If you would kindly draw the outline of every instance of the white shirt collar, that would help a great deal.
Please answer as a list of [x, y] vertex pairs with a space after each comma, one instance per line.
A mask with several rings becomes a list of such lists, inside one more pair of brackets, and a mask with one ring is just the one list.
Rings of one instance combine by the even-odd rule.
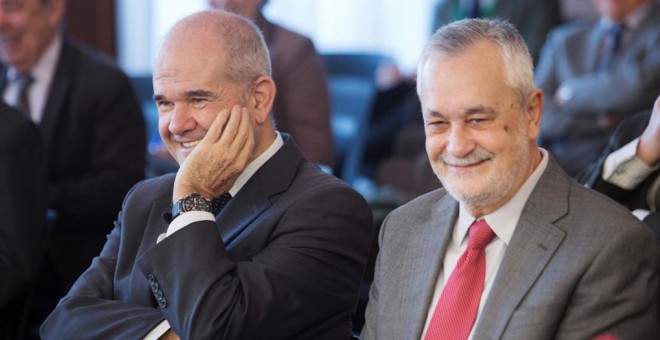
[[[495, 211], [483, 217], [499, 239], [503, 241], [506, 246], [508, 246], [516, 226], [529, 197], [548, 164], [548, 154], [546, 150], [542, 148], [538, 148], [542, 156], [541, 162], [523, 184], [512, 198], [501, 207]], [[472, 216], [463, 204], [459, 204], [459, 215], [455, 227], [453, 231], [452, 240], [458, 248], [465, 239], [469, 228], [476, 219], [476, 217]]]
[[264, 165], [284, 144], [283, 139], [278, 131], [276, 131], [276, 137], [272, 144], [260, 155], [247, 165], [243, 172], [239, 175], [235, 182], [229, 191], [233, 198], [234, 197], [260, 167]]
[[57, 68], [57, 64], [60, 56], [63, 42], [62, 33], [57, 33], [51, 43], [44, 52], [30, 72], [32, 77], [38, 82], [43, 82], [52, 79]]

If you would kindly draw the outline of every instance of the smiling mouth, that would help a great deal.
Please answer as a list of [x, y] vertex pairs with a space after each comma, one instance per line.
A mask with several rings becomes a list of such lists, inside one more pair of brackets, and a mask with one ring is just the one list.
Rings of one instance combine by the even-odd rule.
[[181, 143], [184, 148], [192, 148], [201, 143], [201, 140], [197, 140], [195, 141], [187, 142], [183, 142]]
[[489, 159], [483, 159], [478, 161], [469, 163], [461, 162], [454, 162], [452, 163], [448, 162], [444, 162], [447, 166], [455, 168], [468, 168], [480, 165], [487, 161]]

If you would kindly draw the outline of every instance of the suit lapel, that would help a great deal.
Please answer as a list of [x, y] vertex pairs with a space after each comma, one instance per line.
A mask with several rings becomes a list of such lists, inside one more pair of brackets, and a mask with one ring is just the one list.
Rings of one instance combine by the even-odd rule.
[[[640, 40], [640, 36], [658, 28], [654, 27], [658, 25], [658, 17], [660, 17], [660, 7], [656, 1], [651, 1], [650, 4], [651, 8], [637, 28], [631, 32], [631, 35], [629, 41], [633, 43], [638, 43], [646, 40], [642, 38]], [[631, 46], [622, 46], [626, 48]]]
[[56, 127], [61, 115], [67, 110], [63, 109], [70, 97], [71, 75], [75, 73], [72, 70], [75, 63], [73, 52], [74, 52], [68, 41], [64, 39], [60, 56], [57, 65], [56, 72], [53, 78], [48, 95], [41, 123], [40, 124], [47, 147], [49, 150]]
[[245, 228], [251, 224], [254, 220], [272, 205], [271, 198], [287, 189], [292, 181], [302, 160], [302, 156], [293, 142], [286, 134], [282, 134], [285, 142], [283, 146], [251, 177], [245, 185], [227, 205], [216, 219], [221, 236], [228, 250], [232, 248], [232, 243]]
[[431, 218], [417, 226], [411, 234], [411, 240], [405, 256], [406, 261], [402, 267], [405, 271], [402, 276], [409, 279], [407, 286], [401, 290], [405, 304], [401, 311], [402, 317], [407, 317], [405, 324], [410, 326], [409, 333], [404, 335], [408, 338], [419, 339], [422, 334], [434, 293], [439, 273], [443, 266], [443, 260], [448, 244], [451, 240], [452, 230], [458, 214], [458, 203], [447, 193], [443, 191], [443, 196], [429, 207]]
[[7, 80], [7, 69], [4, 65], [0, 65], [0, 90], [3, 92], [0, 92], [2, 94], [4, 94], [4, 91], [7, 85], [8, 85]]
[[588, 35], [585, 48], [582, 50], [585, 56], [587, 70], [582, 70], [587, 73], [593, 72], [596, 68], [598, 61], [601, 49], [601, 42], [603, 38], [603, 35], [599, 24], [594, 24], [587, 33]]
[[482, 312], [474, 333], [475, 339], [490, 338], [500, 338], [512, 315], [520, 303], [537, 280], [561, 243], [565, 236], [565, 232], [553, 224], [557, 220], [567, 214], [568, 208], [569, 179], [551, 158], [548, 167], [540, 179], [527, 202], [505, 254]]

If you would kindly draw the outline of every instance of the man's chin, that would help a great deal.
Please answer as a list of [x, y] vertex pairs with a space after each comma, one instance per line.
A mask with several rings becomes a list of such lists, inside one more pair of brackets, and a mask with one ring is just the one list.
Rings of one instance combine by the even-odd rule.
[[485, 190], [478, 190], [474, 188], [466, 188], [462, 186], [451, 185], [451, 184], [448, 185], [443, 182], [444, 186], [451, 195], [457, 200], [468, 206], [483, 206], [488, 204], [492, 199], [492, 195], [489, 191]]

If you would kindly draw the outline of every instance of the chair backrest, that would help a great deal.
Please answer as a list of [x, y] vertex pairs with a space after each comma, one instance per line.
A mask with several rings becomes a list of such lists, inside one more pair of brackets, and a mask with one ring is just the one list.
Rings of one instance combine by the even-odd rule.
[[338, 165], [334, 173], [351, 185], [360, 175], [360, 165], [362, 161], [372, 107], [377, 90], [375, 78], [378, 67], [385, 62], [391, 62], [391, 58], [380, 54], [342, 53], [322, 54], [323, 60], [327, 71], [332, 108], [331, 124], [335, 143], [335, 163]]
[[333, 76], [349, 76], [369, 78], [369, 79], [373, 80], [377, 70], [380, 65], [385, 62], [391, 62], [392, 58], [381, 54], [367, 53], [328, 53], [322, 55], [326, 71]]
[[130, 77], [131, 82], [141, 104], [147, 129], [147, 135], [148, 141], [157, 132], [158, 120], [158, 113], [152, 97], [154, 92], [151, 74], [143, 74], [139, 75], [135, 75]]

